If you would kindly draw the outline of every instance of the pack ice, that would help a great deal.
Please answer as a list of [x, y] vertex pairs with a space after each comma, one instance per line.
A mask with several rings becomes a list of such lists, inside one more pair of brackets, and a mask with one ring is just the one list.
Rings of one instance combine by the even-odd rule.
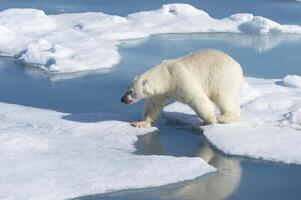
[[158, 186], [194, 178], [216, 170], [200, 158], [193, 158], [162, 156], [151, 156], [135, 155], [134, 143], [138, 140], [137, 136], [146, 134], [155, 131], [155, 129], [140, 129], [132, 128], [122, 117], [108, 114], [69, 114], [9, 104], [0, 103], [0, 167], [0, 199], [18, 200], [23, 199], [39, 199], [48, 200], [67, 199], [91, 194], [95, 194], [124, 189]]
[[87, 70], [96, 70], [110, 68], [119, 62], [120, 56], [117, 47], [118, 41], [128, 39], [147, 37], [153, 34], [176, 33], [224, 32], [239, 33], [270, 34], [278, 33], [301, 34], [301, 27], [298, 25], [281, 25], [269, 19], [263, 17], [245, 13], [234, 14], [228, 17], [221, 19], [215, 19], [211, 17], [204, 11], [187, 4], [166, 4], [157, 10], [147, 11], [134, 13], [124, 17], [92, 12], [71, 14], [46, 15], [43, 11], [34, 9], [10, 9], [0, 12], [0, 55], [15, 57], [18, 61], [28, 65], [35, 66], [45, 70], [50, 73], [54, 73], [75, 72]]
[[240, 101], [241, 107], [241, 114], [242, 118], [239, 122], [231, 124], [219, 124], [212, 126], [201, 126], [199, 121], [194, 112], [187, 106], [177, 102], [171, 104], [165, 107], [165, 117], [170, 120], [176, 121], [194, 128], [202, 129], [206, 138], [215, 146], [220, 150], [227, 154], [243, 156], [286, 163], [301, 164], [301, 77], [296, 75], [289, 75], [281, 80], [274, 80], [251, 78], [246, 78], [245, 83], [242, 89]]

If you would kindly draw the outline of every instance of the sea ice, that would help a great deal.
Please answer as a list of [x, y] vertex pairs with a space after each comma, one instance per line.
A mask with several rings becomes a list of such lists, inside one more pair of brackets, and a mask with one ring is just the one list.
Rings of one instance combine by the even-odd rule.
[[242, 119], [238, 122], [230, 124], [221, 124], [206, 126], [202, 126], [195, 114], [188, 106], [177, 102], [171, 104], [166, 107], [164, 116], [168, 119], [187, 124], [194, 128], [202, 129], [206, 138], [215, 146], [222, 151], [227, 154], [243, 156], [287, 163], [301, 164], [301, 132], [301, 88], [295, 87], [290, 87], [288, 83], [293, 83], [294, 86], [299, 84], [301, 76], [287, 76], [282, 80], [271, 80], [252, 78], [246, 78], [241, 94], [240, 102], [241, 106], [241, 113]]
[[155, 131], [155, 129], [139, 129], [131, 127], [122, 117], [110, 114], [68, 114], [4, 103], [0, 103], [0, 151], [1, 155], [0, 162], [1, 167], [0, 174], [0, 199], [18, 200], [23, 199], [41, 199], [45, 200], [54, 199], [67, 199], [85, 195], [102, 193], [124, 189], [150, 187], [191, 179], [216, 170], [200, 158], [195, 158], [148, 155], [135, 155], [134, 143], [138, 140], [137, 136], [146, 134]]
[[36, 66], [50, 73], [58, 73], [75, 72], [89, 70], [96, 70], [109, 68], [118, 63], [121, 58], [118, 51], [117, 46], [120, 40], [142, 38], [153, 34], [176, 33], [224, 32], [238, 33], [267, 34], [282, 33], [301, 34], [301, 26], [297, 25], [282, 25], [269, 19], [263, 17], [245, 13], [234, 14], [223, 19], [215, 19], [211, 17], [204, 11], [187, 4], [165, 4], [161, 8], [156, 10], [139, 12], [131, 14], [125, 17], [92, 12], [68, 14], [46, 15], [43, 11], [34, 9], [10, 9], [0, 12], [0, 55], [16, 57], [17, 60], [27, 65]]

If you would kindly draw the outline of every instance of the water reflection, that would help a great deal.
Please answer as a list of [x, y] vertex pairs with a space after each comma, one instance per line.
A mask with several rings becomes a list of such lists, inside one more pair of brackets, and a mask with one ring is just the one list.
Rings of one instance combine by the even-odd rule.
[[250, 48], [260, 53], [265, 52], [271, 50], [276, 47], [285, 43], [293, 43], [301, 41], [301, 35], [295, 34], [297, 35], [291, 34], [282, 34], [264, 35], [231, 33], [200, 33], [198, 34], [168, 34], [156, 36], [162, 40], [169, 41], [169, 45], [171, 40], [175, 42], [172, 43], [177, 43], [179, 46], [179, 43], [184, 43], [188, 40], [195, 41], [210, 41], [216, 43], [223, 43], [231, 46], [238, 47]]
[[202, 177], [197, 180], [191, 182], [191, 183], [177, 189], [167, 194], [162, 194], [164, 199], [184, 199], [207, 200], [219, 200], [224, 199], [231, 195], [235, 190], [239, 184], [241, 174], [241, 170], [239, 161], [225, 157], [216, 153], [212, 151], [208, 144], [204, 144], [196, 151], [194, 156], [202, 158], [210, 164], [218, 169], [218, 173], [203, 177]]
[[[228, 158], [213, 151], [209, 145], [205, 142], [199, 145], [199, 146], [194, 152], [187, 154], [187, 156], [200, 157], [210, 164], [218, 169], [217, 173], [202, 177], [188, 184], [177, 187], [170, 190], [164, 190], [158, 193], [157, 192], [153, 199], [190, 199], [215, 200], [224, 199], [234, 192], [239, 183], [241, 172], [240, 164], [237, 160]], [[147, 154], [164, 154], [164, 149], [161, 143], [157, 134], [150, 134], [140, 139], [144, 146], [144, 152]]]

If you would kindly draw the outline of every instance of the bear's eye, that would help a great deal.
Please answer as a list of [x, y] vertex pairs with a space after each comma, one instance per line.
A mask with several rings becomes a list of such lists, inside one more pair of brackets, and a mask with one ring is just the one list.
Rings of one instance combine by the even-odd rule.
[[128, 93], [129, 94], [133, 94], [133, 90], [129, 90]]

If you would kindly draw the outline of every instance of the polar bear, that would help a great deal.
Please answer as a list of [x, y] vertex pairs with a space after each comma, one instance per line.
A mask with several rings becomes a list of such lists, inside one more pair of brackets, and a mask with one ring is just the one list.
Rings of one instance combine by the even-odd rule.
[[[238, 97], [243, 80], [243, 73], [240, 64], [228, 55], [218, 50], [203, 50], [175, 59], [162, 61], [161, 63], [150, 69], [134, 79], [121, 99], [121, 102], [128, 104], [134, 103], [146, 97], [142, 122], [132, 122], [131, 125], [135, 127], [144, 128], [151, 127], [152, 125], [160, 115], [166, 99], [174, 99], [190, 106], [203, 121], [208, 124], [214, 124], [218, 122], [223, 123], [229, 123], [238, 120], [240, 115], [240, 108], [238, 102]], [[214, 103], [220, 111], [220, 115], [216, 116]]]

